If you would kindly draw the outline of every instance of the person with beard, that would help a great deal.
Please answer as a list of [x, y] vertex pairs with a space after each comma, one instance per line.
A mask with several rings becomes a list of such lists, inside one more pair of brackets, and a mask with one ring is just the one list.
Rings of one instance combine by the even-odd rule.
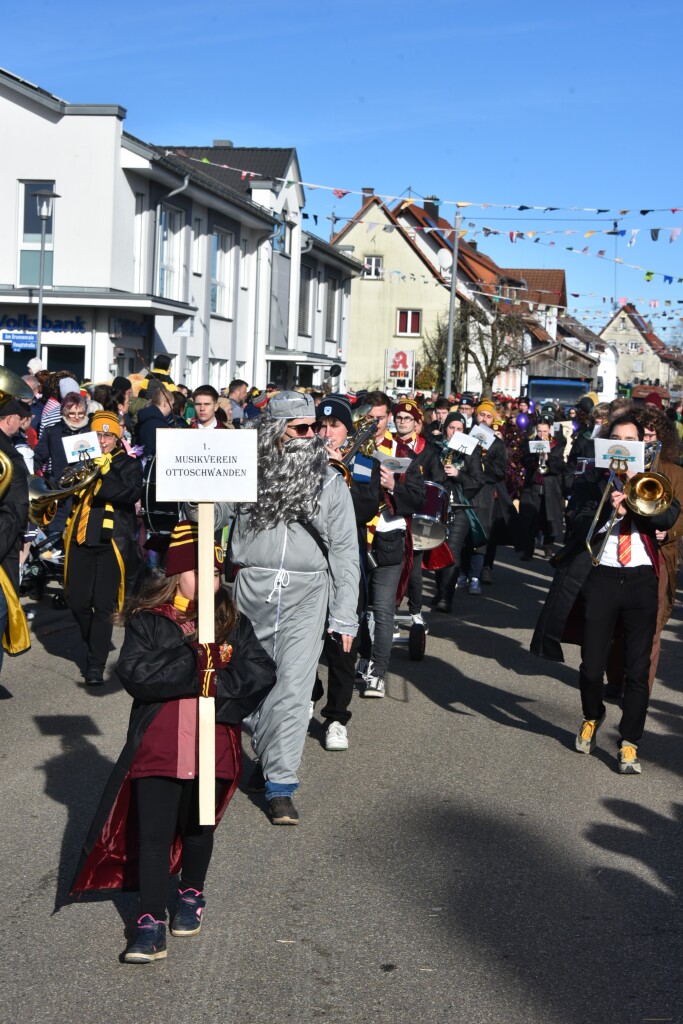
[[[415, 454], [425, 480], [445, 485], [448, 480], [439, 456], [438, 447], [419, 432], [423, 421], [423, 414], [417, 403], [410, 399], [404, 399], [394, 407], [393, 414], [397, 437]], [[423, 573], [423, 551], [413, 550], [413, 563], [407, 587], [408, 610], [413, 624], [426, 625], [422, 615]]]
[[369, 405], [368, 418], [376, 420], [375, 448], [386, 456], [411, 459], [406, 472], [398, 473], [380, 464], [380, 481], [383, 492], [383, 505], [379, 514], [367, 524], [371, 549], [369, 580], [369, 601], [374, 629], [371, 635], [369, 616], [361, 624], [360, 656], [357, 673], [364, 681], [363, 698], [383, 698], [385, 691], [384, 677], [389, 664], [394, 628], [394, 615], [410, 576], [413, 560], [411, 517], [423, 507], [426, 495], [421, 469], [416, 456], [406, 444], [387, 430], [392, 408], [392, 401], [384, 392], [371, 392], [365, 396], [365, 404]]
[[[233, 504], [215, 503], [215, 523], [217, 530], [232, 523], [229, 555], [238, 569], [234, 591], [235, 604], [252, 622], [258, 639], [277, 664], [277, 685], [246, 723], [259, 764], [248, 788], [265, 791], [270, 821], [275, 825], [298, 825], [299, 815], [292, 798], [298, 787], [298, 771], [310, 717], [310, 701], [326, 629], [335, 636], [344, 651], [350, 651], [358, 627], [357, 608], [360, 571], [354, 510], [350, 493], [340, 474], [329, 467], [327, 451], [314, 432], [315, 406], [312, 396], [284, 390], [270, 399], [265, 415], [247, 428], [258, 430], [258, 502]], [[196, 519], [196, 506], [187, 505], [188, 518]]]

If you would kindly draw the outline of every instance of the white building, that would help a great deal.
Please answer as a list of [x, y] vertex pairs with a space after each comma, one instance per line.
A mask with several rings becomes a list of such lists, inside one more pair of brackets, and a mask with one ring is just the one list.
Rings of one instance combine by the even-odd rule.
[[46, 188], [59, 194], [47, 225], [41, 358], [49, 369], [67, 368], [96, 381], [143, 370], [156, 352], [172, 355], [171, 377], [192, 387], [209, 382], [220, 389], [236, 376], [263, 386], [271, 378], [281, 385], [321, 383], [330, 364], [341, 363], [344, 384], [348, 333], [348, 296], [351, 277], [360, 272], [360, 265], [302, 229], [304, 194], [295, 150], [236, 149], [224, 144], [197, 150], [149, 145], [122, 131], [126, 112], [119, 106], [72, 104], [0, 69], [0, 121], [4, 128], [5, 148], [0, 177], [0, 362], [22, 374], [34, 351], [37, 323], [40, 229], [34, 192]]

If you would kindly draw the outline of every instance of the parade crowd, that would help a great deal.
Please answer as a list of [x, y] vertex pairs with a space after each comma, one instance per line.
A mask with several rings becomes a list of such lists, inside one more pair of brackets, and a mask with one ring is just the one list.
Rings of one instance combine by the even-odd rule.
[[[353, 694], [375, 702], [383, 697], [402, 601], [412, 642], [424, 641], [430, 617], [456, 615], [496, 584], [497, 549], [510, 546], [521, 563], [548, 558], [555, 571], [530, 647], [539, 657], [562, 662], [564, 642], [581, 644], [579, 753], [593, 752], [609, 696], [622, 704], [615, 769], [626, 776], [642, 773], [639, 752], [666, 623], [674, 606], [683, 495], [681, 407], [664, 409], [657, 393], [640, 406], [622, 397], [607, 405], [590, 393], [568, 408], [499, 395], [416, 393], [393, 398], [379, 389], [347, 394], [254, 387], [235, 379], [220, 393], [208, 384], [191, 391], [171, 380], [169, 356], [158, 354], [147, 374], [96, 385], [31, 360], [17, 394], [5, 394], [0, 408], [0, 657], [29, 650], [31, 612], [22, 608], [20, 596], [41, 596], [47, 583], [56, 582], [55, 600], [68, 606], [82, 638], [84, 685], [102, 686], [115, 623], [126, 628], [115, 675], [132, 698], [128, 738], [103, 794], [74, 875], [72, 894], [123, 889], [140, 892], [138, 928], [123, 957], [127, 963], [147, 963], [166, 956], [167, 887], [169, 874], [180, 876], [169, 931], [187, 937], [200, 931], [215, 827], [198, 824], [198, 705], [204, 696], [216, 698], [216, 823], [220, 822], [242, 773], [242, 730], [249, 736], [254, 761], [247, 787], [262, 794], [273, 825], [299, 824], [294, 798], [310, 719], [319, 708], [326, 751], [347, 751]], [[215, 505], [214, 550], [215, 643], [199, 643], [197, 633], [198, 507], [158, 503], [155, 485], [157, 429], [251, 429], [257, 432], [258, 501]], [[595, 460], [597, 437], [643, 444], [648, 478], [637, 494], [630, 469], [610, 476]], [[80, 434], [96, 435], [98, 449], [79, 462], [68, 461]], [[424, 611], [424, 574], [434, 579], [430, 613]], [[326, 688], [318, 668], [322, 659], [327, 665]]]

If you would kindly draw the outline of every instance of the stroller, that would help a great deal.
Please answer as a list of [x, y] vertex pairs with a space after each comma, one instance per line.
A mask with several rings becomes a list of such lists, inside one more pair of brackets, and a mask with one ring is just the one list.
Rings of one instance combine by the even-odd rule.
[[42, 600], [48, 583], [55, 582], [59, 583], [59, 589], [52, 597], [53, 607], [64, 610], [67, 606], [63, 589], [64, 555], [63, 541], [61, 535], [45, 535], [39, 531], [29, 550], [28, 556], [21, 569], [20, 596], [30, 596], [36, 600]]

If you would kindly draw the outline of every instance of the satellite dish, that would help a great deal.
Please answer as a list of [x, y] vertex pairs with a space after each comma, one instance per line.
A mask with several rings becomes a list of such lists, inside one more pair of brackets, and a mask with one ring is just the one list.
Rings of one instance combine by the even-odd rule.
[[450, 250], [441, 248], [437, 254], [437, 260], [441, 269], [445, 271], [452, 269], [453, 259], [453, 255]]

